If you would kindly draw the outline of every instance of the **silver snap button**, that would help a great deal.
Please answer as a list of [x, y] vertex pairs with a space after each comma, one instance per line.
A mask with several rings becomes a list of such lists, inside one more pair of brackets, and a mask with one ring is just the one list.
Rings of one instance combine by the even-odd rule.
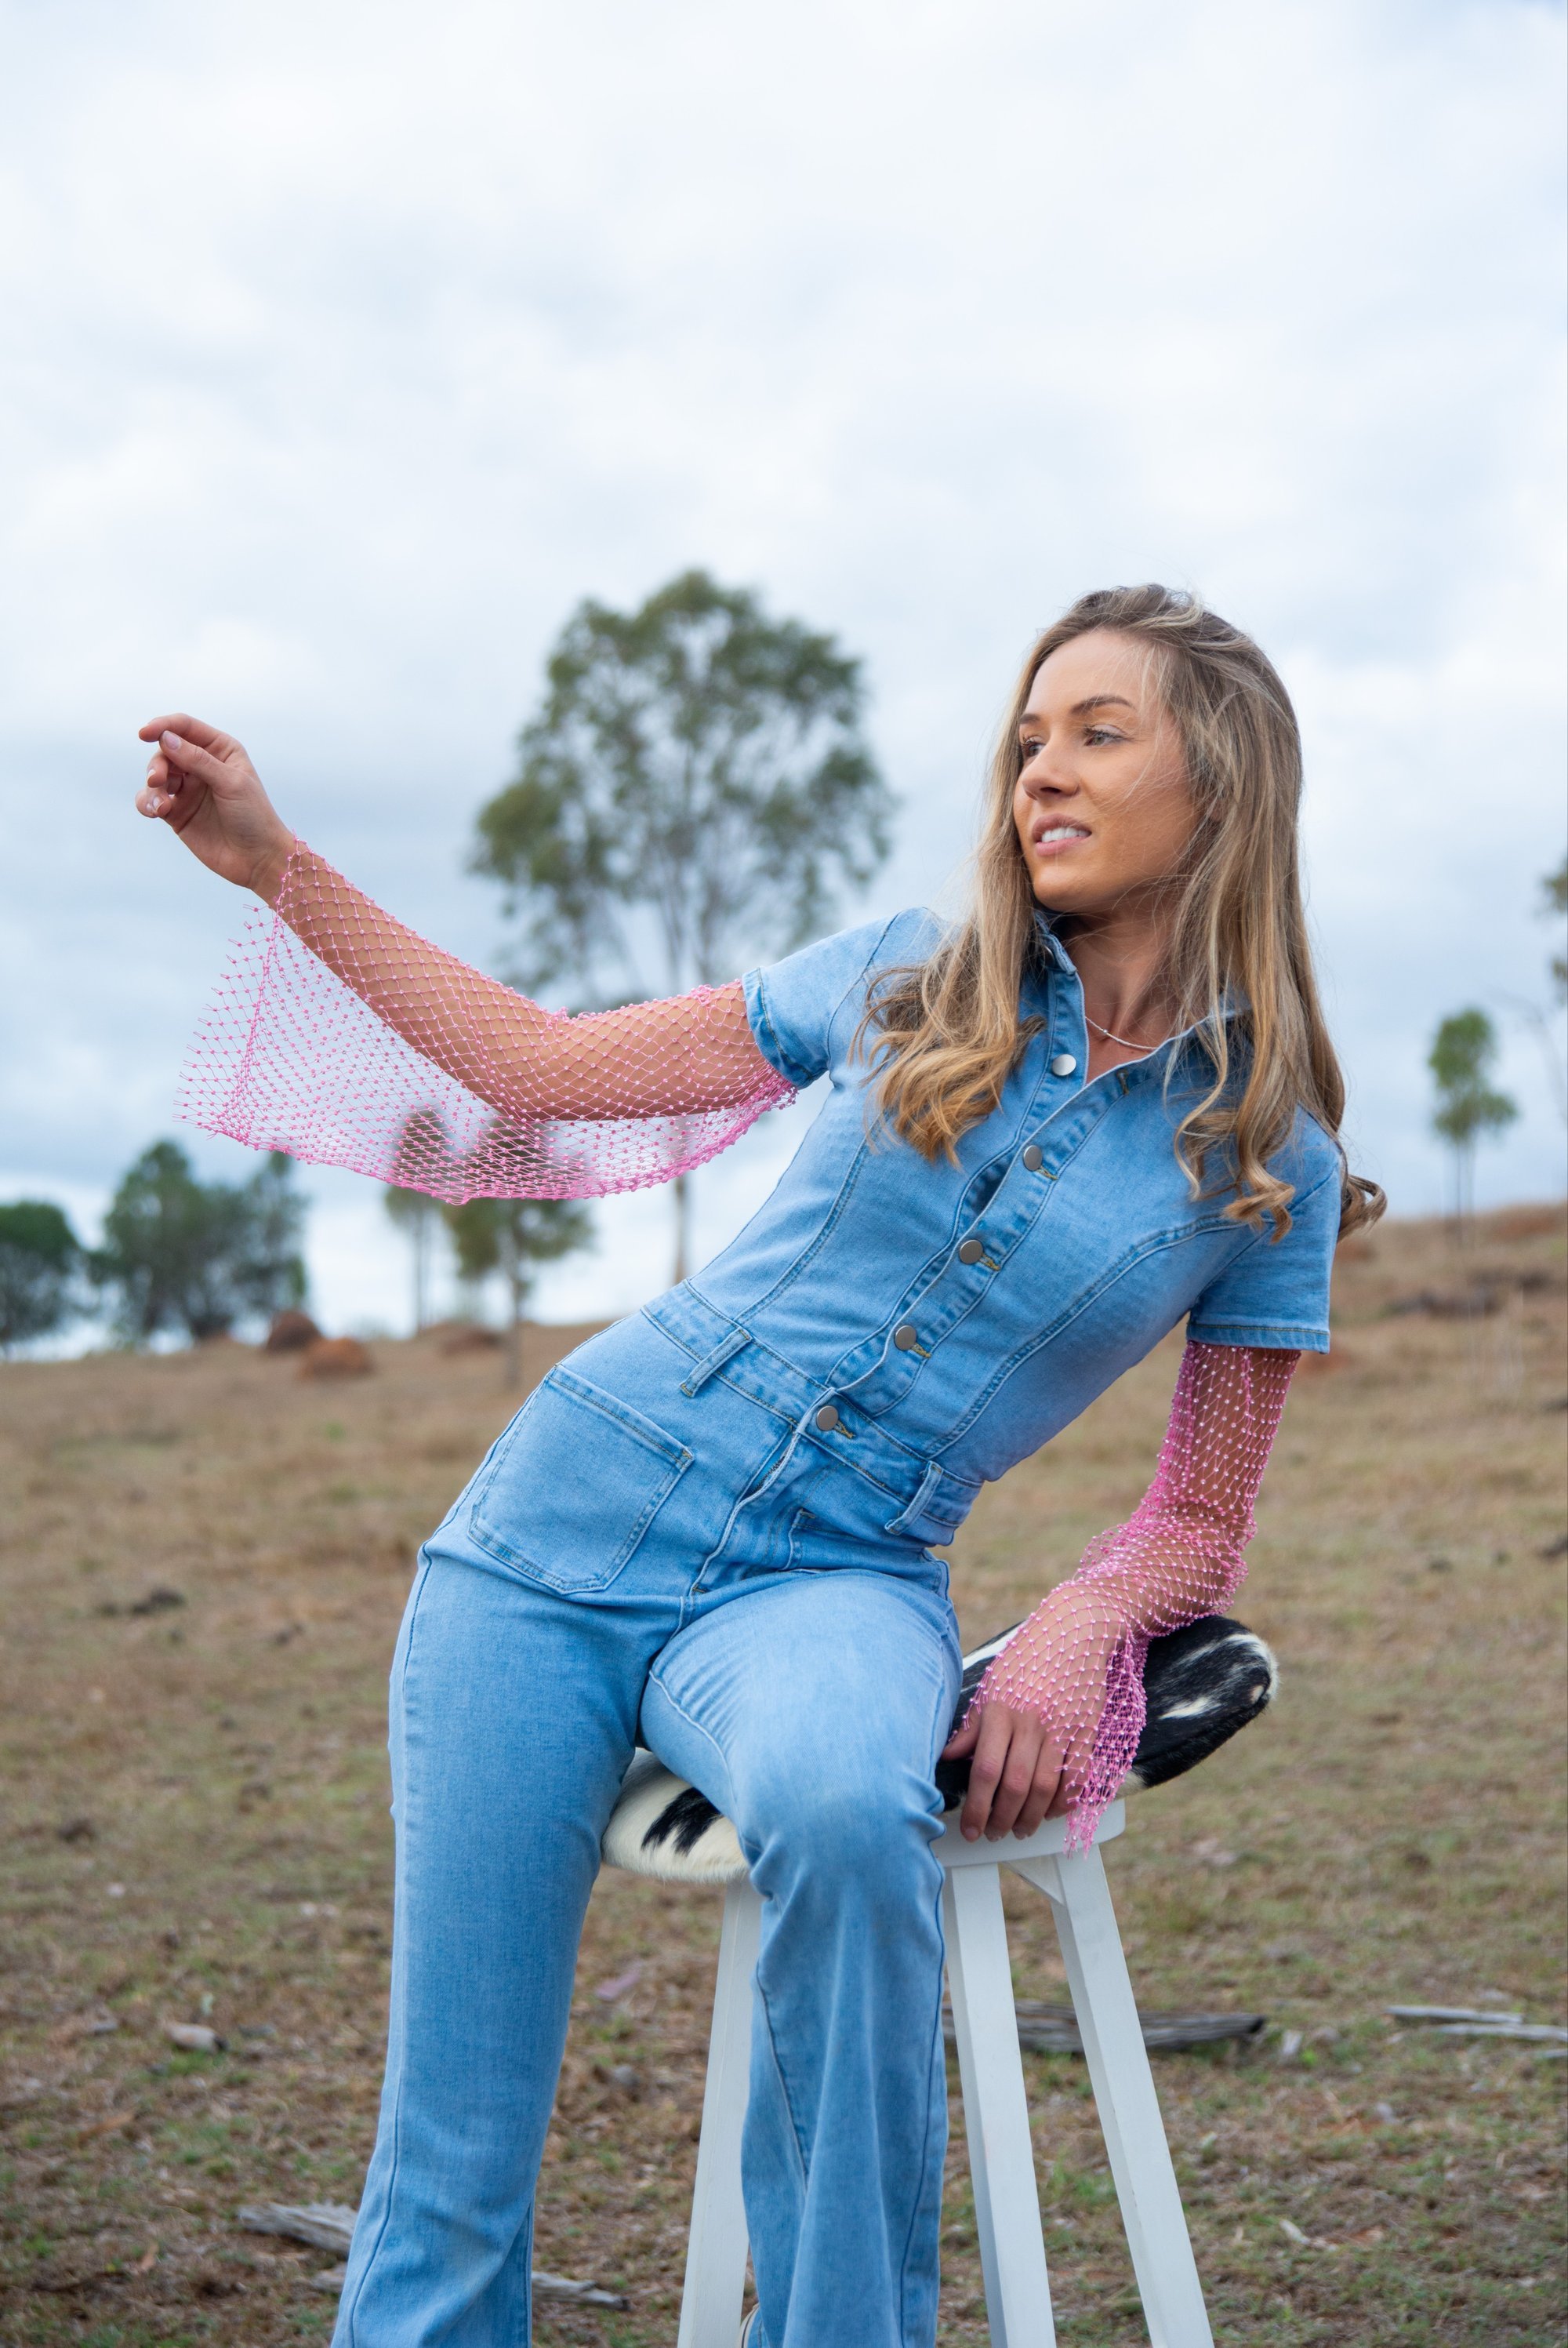
[[825, 1433], [834, 1431], [841, 1426], [841, 1415], [835, 1406], [831, 1404], [826, 1404], [819, 1408], [815, 1415], [815, 1424], [818, 1430]]
[[1066, 1052], [1054, 1056], [1050, 1064], [1050, 1073], [1059, 1077], [1066, 1078], [1075, 1073], [1078, 1066], [1075, 1056]]
[[913, 1323], [906, 1323], [897, 1326], [893, 1333], [893, 1341], [896, 1347], [903, 1351], [913, 1350], [919, 1344], [918, 1332]]
[[970, 1237], [960, 1242], [957, 1251], [959, 1262], [968, 1265], [981, 1262], [985, 1251], [984, 1243], [979, 1237]]
[[1043, 1163], [1043, 1152], [1038, 1145], [1031, 1143], [1023, 1149], [1021, 1161], [1028, 1171], [1036, 1172], [1040, 1170]]

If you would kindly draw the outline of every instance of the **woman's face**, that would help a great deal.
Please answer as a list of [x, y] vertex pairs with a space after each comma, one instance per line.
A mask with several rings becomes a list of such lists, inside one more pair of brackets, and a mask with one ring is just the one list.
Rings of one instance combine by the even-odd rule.
[[1197, 821], [1179, 736], [1158, 690], [1159, 663], [1137, 641], [1110, 630], [1093, 630], [1060, 647], [1044, 661], [1035, 676], [1019, 729], [1025, 762], [1014, 790], [1014, 819], [1035, 897], [1042, 906], [1061, 913], [1095, 914], [1154, 888], [1175, 871]]

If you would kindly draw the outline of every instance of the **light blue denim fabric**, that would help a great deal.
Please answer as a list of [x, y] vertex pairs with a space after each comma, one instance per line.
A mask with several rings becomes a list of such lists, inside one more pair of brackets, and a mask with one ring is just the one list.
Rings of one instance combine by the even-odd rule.
[[931, 917], [917, 913], [829, 940], [744, 983], [758, 1045], [794, 1084], [830, 1078], [824, 1107], [766, 1206], [705, 1272], [579, 1349], [529, 1399], [424, 1552], [394, 1667], [392, 1747], [399, 1851], [389, 2060], [380, 2128], [341, 2309], [336, 2348], [519, 2348], [527, 2340], [532, 2189], [565, 2033], [578, 1933], [620, 1776], [639, 1735], [734, 1818], [765, 1901], [744, 2174], [766, 2348], [928, 2348], [935, 2336], [939, 2182], [945, 2137], [934, 1767], [956, 1696], [958, 1647], [938, 1560], [982, 1485], [1046, 1441], [1180, 1321], [1210, 1343], [1323, 1351], [1341, 1169], [1335, 1143], [1303, 1116], [1277, 1163], [1297, 1185], [1290, 1231], [1279, 1241], [1225, 1219], [1225, 1193], [1193, 1200], [1171, 1144], [1196, 1070], [1190, 1038], [1085, 1086], [1086, 1036], [1077, 973], [1046, 922], [1020, 1009], [1037, 1025], [995, 1112], [933, 1165], [874, 1126], [856, 1035], [875, 973], [929, 951]]
[[341, 2348], [518, 2348], [528, 2340], [532, 2195], [565, 2037], [579, 1927], [620, 1779], [640, 1736], [733, 1818], [764, 1901], [744, 2180], [765, 2337], [776, 2348], [927, 2348], [936, 2332], [938, 2219], [946, 2126], [935, 1766], [957, 1699], [960, 1661], [943, 1566], [913, 1540], [846, 1545], [835, 1564], [804, 1564], [796, 1551], [789, 1433], [775, 1416], [733, 1394], [682, 1397], [682, 1358], [669, 1343], [662, 1425], [579, 1373], [587, 1354], [612, 1382], [629, 1334], [646, 1373], [649, 1332], [633, 1324], [587, 1349], [539, 1387], [423, 1554], [393, 1666], [392, 1747], [398, 1861], [389, 2051], [380, 2126], [334, 2336]]

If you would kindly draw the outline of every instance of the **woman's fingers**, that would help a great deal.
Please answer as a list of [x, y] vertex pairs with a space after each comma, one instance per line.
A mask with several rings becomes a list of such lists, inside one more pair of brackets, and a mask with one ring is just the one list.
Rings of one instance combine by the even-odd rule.
[[243, 747], [236, 739], [186, 713], [171, 713], [148, 721], [138, 730], [140, 739], [153, 743], [145, 778], [135, 803], [144, 817], [163, 821], [206, 867], [235, 885], [252, 888], [272, 902], [296, 842], [279, 819]]
[[944, 1759], [957, 1759], [973, 1752], [979, 1737], [982, 1715], [979, 1710], [971, 1709], [959, 1727], [950, 1737], [940, 1756]]
[[982, 1833], [996, 1840], [1012, 1828], [1033, 1786], [1036, 1762], [1044, 1730], [1039, 1718], [993, 1703], [984, 1707], [970, 1771], [969, 1786], [960, 1819], [960, 1828], [966, 1838], [975, 1839]]
[[966, 1839], [976, 1839], [989, 1827], [995, 1792], [1001, 1777], [1009, 1740], [1009, 1715], [1005, 1707], [992, 1704], [981, 1709], [966, 1796], [960, 1817], [960, 1829]]
[[1064, 1753], [1057, 1735], [1037, 1715], [992, 1702], [950, 1742], [945, 1755], [961, 1757], [954, 1748], [972, 1751], [969, 1785], [958, 1824], [965, 1838], [999, 1839], [1010, 1831], [1023, 1838], [1033, 1833], [1046, 1818], [1063, 1815], [1070, 1808], [1081, 1778], [1073, 1747]]
[[151, 718], [138, 729], [138, 739], [158, 742], [165, 732], [170, 732], [200, 747], [220, 755], [239, 747], [232, 738], [206, 722], [184, 713], [176, 712]]
[[[223, 756], [191, 740], [169, 727], [159, 735], [158, 748], [174, 775], [188, 777], [210, 788], [221, 788], [224, 783], [236, 780], [233, 765]], [[231, 755], [238, 747], [221, 736]], [[248, 765], [241, 753], [241, 772]]]
[[1088, 1779], [1093, 1749], [1092, 1739], [1085, 1740], [1081, 1736], [1071, 1741], [1061, 1758], [1060, 1782], [1043, 1816], [1051, 1818], [1065, 1816], [1074, 1807]]
[[183, 829], [199, 808], [215, 778], [221, 778], [227, 770], [210, 754], [165, 729], [149, 763], [147, 777], [135, 802], [142, 815], [171, 824], [178, 830]]
[[1014, 1833], [1024, 1838], [1033, 1834], [1047, 1818], [1060, 1814], [1056, 1806], [1070, 1807], [1071, 1796], [1063, 1758], [1054, 1737], [1047, 1733], [1038, 1749], [1032, 1782], [1014, 1825]]

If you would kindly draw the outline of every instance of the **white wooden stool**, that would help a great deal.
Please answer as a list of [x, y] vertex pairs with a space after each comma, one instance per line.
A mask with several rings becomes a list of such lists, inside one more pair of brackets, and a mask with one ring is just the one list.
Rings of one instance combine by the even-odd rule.
[[[965, 1842], [953, 1812], [935, 1849], [943, 1865], [947, 1962], [992, 2348], [1054, 2348], [1055, 2336], [1001, 1896], [1000, 1869], [1009, 1867], [1042, 1890], [1051, 1906], [1153, 2348], [1212, 2348], [1212, 2337], [1099, 1848], [1124, 1829], [1120, 1800], [1105, 1811], [1092, 1849], [1065, 1856], [1065, 1821], [1050, 1822], [1026, 1840]], [[748, 2096], [753, 1984], [763, 1910], [731, 1826], [645, 1753], [638, 1755], [605, 1840], [606, 1860], [667, 1880], [725, 1883], [725, 1901], [678, 2348], [736, 2348], [749, 2245], [741, 2189], [741, 2138]], [[689, 1806], [690, 1833], [669, 1829], [673, 1804]]]

